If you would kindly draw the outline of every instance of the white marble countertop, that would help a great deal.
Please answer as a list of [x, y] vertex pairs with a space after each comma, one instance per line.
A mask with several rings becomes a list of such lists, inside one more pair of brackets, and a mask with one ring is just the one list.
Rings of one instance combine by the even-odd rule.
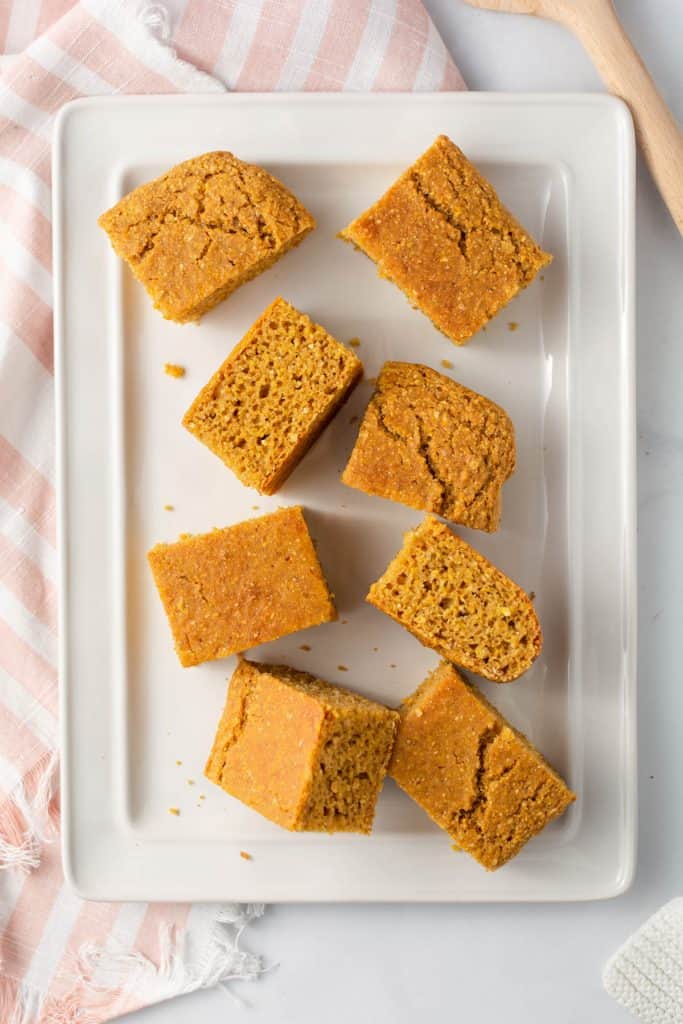
[[[633, 1019], [601, 990], [601, 967], [620, 942], [662, 903], [683, 891], [683, 700], [681, 611], [683, 607], [683, 243], [641, 162], [637, 192], [637, 325], [640, 618], [639, 727], [640, 821], [638, 869], [632, 890], [614, 901], [572, 905], [350, 906], [275, 906], [248, 934], [248, 945], [280, 965], [255, 985], [239, 985], [235, 990], [251, 1004], [243, 1019], [254, 1024], [346, 1024], [349, 1020], [406, 1024], [431, 1016], [490, 1024], [503, 1018], [507, 1024], [618, 1024]], [[472, 11], [458, 0], [427, 0], [427, 6], [472, 90], [595, 91], [602, 85], [578, 43], [559, 26], [533, 19]], [[683, 6], [679, 0], [616, 0], [621, 18], [677, 117], [683, 122], [681, 56]], [[205, 1024], [220, 1024], [243, 1013], [221, 992], [208, 990], [125, 1017], [126, 1024], [176, 1024], [198, 1018]]]

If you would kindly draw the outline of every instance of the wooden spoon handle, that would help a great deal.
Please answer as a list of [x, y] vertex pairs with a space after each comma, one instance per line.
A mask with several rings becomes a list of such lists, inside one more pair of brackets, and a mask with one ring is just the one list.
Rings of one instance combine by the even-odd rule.
[[651, 172], [662, 196], [679, 230], [683, 235], [683, 133], [669, 110], [642, 61], [619, 22], [611, 0], [578, 5], [582, 13], [571, 19], [571, 26], [591, 56], [610, 92], [622, 98], [628, 105], [634, 118], [637, 137]]

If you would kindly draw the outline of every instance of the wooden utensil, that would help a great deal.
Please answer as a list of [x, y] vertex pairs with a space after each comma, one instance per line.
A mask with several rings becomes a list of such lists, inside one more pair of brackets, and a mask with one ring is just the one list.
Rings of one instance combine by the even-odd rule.
[[532, 14], [558, 21], [575, 33], [587, 50], [610, 92], [624, 100], [630, 108], [635, 124], [637, 138], [654, 179], [679, 231], [683, 234], [683, 133], [657, 89], [650, 75], [619, 21], [612, 0], [466, 0], [471, 6], [506, 12]]

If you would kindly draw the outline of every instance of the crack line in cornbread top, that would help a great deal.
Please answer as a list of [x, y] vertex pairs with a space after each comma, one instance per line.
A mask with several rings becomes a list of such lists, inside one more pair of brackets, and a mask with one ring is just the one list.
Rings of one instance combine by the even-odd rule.
[[515, 438], [513, 425], [504, 410], [490, 400], [425, 365], [388, 361], [383, 366], [342, 479], [348, 486], [416, 508], [435, 513], [467, 526], [491, 532], [498, 528], [501, 511], [501, 487], [515, 469]]
[[456, 843], [489, 870], [495, 870], [516, 855], [523, 846], [572, 803], [576, 796], [524, 735], [512, 727], [487, 699], [445, 661], [400, 706], [401, 719], [389, 771], [393, 778]]
[[197, 320], [242, 284], [266, 270], [316, 226], [314, 218], [298, 199], [277, 179], [261, 167], [243, 162], [229, 152], [210, 152], [181, 163], [158, 178], [133, 190], [99, 218], [99, 225], [107, 232], [115, 252], [126, 261], [165, 318], [180, 322]]
[[415, 307], [428, 316], [439, 330], [457, 344], [463, 344], [523, 288], [553, 259], [542, 250], [500, 201], [494, 189], [451, 140], [443, 135], [401, 176], [377, 202], [343, 230], [339, 236], [352, 243], [377, 263], [379, 274], [397, 284]]

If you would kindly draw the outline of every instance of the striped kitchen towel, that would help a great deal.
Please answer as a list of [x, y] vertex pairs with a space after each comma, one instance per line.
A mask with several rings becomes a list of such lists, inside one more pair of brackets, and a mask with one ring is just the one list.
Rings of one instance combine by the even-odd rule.
[[167, 5], [85, 0], [0, 0], [0, 187], [0, 697], [0, 1023], [11, 1024], [95, 1024], [142, 1005], [233, 978], [255, 978], [262, 969], [260, 959], [239, 948], [244, 926], [263, 911], [260, 905], [206, 905], [86, 904], [65, 884], [60, 863], [57, 765], [56, 586], [50, 200], [50, 147], [54, 117], [63, 103], [82, 95], [250, 90], [414, 90], [463, 89], [463, 82], [419, 0], [170, 0]]

